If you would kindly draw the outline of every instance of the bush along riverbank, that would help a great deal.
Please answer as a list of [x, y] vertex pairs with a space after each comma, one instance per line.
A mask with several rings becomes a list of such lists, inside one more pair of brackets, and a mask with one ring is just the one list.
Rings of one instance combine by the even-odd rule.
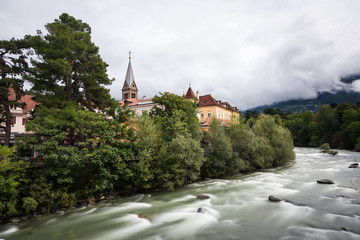
[[[34, 137], [17, 146], [17, 150], [1, 146], [0, 205], [1, 220], [4, 222], [15, 216], [44, 214], [81, 205], [85, 205], [109, 196], [153, 190], [170, 190], [203, 178], [218, 178], [230, 176], [240, 172], [281, 166], [294, 160], [293, 146], [290, 132], [272, 116], [262, 115], [257, 121], [244, 123], [241, 119], [233, 119], [226, 127], [214, 119], [208, 131], [203, 133], [200, 129], [196, 113], [197, 104], [174, 94], [164, 93], [153, 100], [163, 107], [155, 107], [151, 112], [134, 119], [129, 110], [121, 110], [116, 118], [108, 119], [102, 114], [92, 112], [70, 103], [62, 109], [39, 106], [34, 119], [27, 124], [27, 129], [34, 132]], [[35, 148], [41, 157], [26, 161], [22, 160], [31, 148]]]

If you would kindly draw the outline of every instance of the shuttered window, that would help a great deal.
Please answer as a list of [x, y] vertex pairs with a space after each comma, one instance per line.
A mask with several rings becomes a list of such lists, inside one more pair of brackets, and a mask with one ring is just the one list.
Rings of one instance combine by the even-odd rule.
[[12, 116], [11, 119], [11, 124], [16, 124], [16, 116]]

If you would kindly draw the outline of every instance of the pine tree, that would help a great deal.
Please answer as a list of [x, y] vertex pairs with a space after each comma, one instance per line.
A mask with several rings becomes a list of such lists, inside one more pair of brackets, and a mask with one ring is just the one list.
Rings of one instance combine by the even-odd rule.
[[33, 84], [33, 91], [36, 95], [36, 100], [47, 106], [64, 106], [67, 102], [71, 101], [88, 109], [103, 109], [109, 106], [112, 100], [108, 90], [104, 85], [110, 85], [113, 80], [109, 79], [107, 73], [107, 65], [102, 59], [99, 54], [99, 49], [91, 40], [91, 29], [89, 25], [63, 12], [61, 16], [53, 22], [45, 25], [48, 34], [44, 36], [39, 30], [38, 35], [30, 38], [32, 46], [37, 54], [38, 58], [32, 60], [33, 67], [29, 78]]

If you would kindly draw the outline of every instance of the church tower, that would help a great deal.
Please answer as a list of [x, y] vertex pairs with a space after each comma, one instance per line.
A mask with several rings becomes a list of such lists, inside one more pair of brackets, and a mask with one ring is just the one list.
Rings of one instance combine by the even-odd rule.
[[129, 52], [129, 62], [125, 79], [124, 84], [122, 90], [122, 100], [138, 98], [138, 90], [136, 85], [134, 76], [131, 64], [131, 52]]

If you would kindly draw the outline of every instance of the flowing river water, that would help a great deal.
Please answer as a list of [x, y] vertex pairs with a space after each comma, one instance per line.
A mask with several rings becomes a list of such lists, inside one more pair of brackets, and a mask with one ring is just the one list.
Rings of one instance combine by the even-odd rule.
[[[33, 220], [0, 226], [0, 239], [10, 240], [31, 239], [37, 240], [78, 239], [103, 239], [107, 240], [118, 239], [147, 239], [151, 240], [170, 239], [321, 239], [360, 239], [360, 169], [347, 168], [350, 164], [360, 160], [360, 153], [341, 151], [335, 157], [322, 153], [317, 149], [296, 148], [296, 163], [290, 166], [247, 174], [239, 175], [227, 180], [216, 179], [194, 183], [171, 192], [142, 194], [110, 201], [104, 201], [88, 207], [69, 210], [65, 213], [43, 216]], [[323, 178], [332, 179], [336, 184], [329, 185], [317, 184], [316, 180]], [[288, 200], [275, 203], [268, 200], [269, 195]], [[211, 199], [201, 200], [195, 199], [198, 194], [208, 194]], [[149, 216], [150, 220], [138, 216], [142, 214]], [[198, 208], [202, 208], [202, 212], [198, 212]]]

